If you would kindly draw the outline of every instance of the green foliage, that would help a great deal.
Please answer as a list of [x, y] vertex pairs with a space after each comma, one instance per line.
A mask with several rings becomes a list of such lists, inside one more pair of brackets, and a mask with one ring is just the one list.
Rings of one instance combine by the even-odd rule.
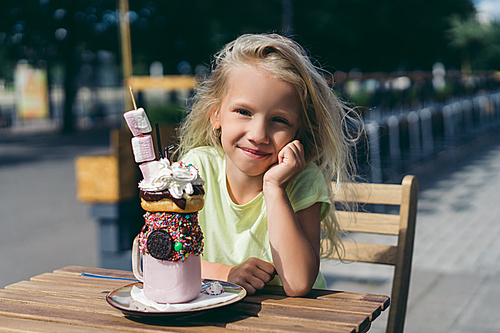
[[469, 47], [472, 43], [477, 42], [482, 42], [486, 35], [487, 29], [485, 25], [480, 23], [475, 16], [471, 16], [464, 20], [455, 14], [449, 18], [450, 25], [450, 29], [446, 31], [446, 34], [450, 40], [450, 45], [454, 46], [458, 48], [464, 48]]
[[480, 51], [476, 54], [472, 60], [472, 64], [474, 69], [483, 70], [500, 70], [500, 21], [494, 21], [489, 24], [485, 33], [483, 46]]
[[350, 99], [350, 101], [355, 104], [354, 105], [366, 107], [370, 106], [371, 93], [369, 91], [362, 89], [359, 90], [351, 94]]

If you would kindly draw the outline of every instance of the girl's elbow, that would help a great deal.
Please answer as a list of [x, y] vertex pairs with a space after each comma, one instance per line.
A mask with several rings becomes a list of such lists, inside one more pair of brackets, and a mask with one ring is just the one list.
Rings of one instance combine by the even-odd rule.
[[311, 290], [314, 283], [314, 280], [312, 283], [308, 282], [304, 283], [297, 283], [292, 285], [288, 284], [289, 285], [283, 285], [284, 290], [286, 295], [290, 297], [299, 297], [307, 295]]

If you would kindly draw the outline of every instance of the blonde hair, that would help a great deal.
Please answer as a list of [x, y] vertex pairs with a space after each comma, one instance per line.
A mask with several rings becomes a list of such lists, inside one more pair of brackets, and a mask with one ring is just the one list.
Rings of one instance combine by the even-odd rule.
[[[180, 145], [176, 152], [176, 156], [182, 156], [193, 148], [200, 146], [210, 146], [222, 148], [220, 140], [214, 136], [210, 120], [212, 114], [218, 112], [227, 89], [227, 78], [232, 69], [239, 66], [256, 65], [278, 78], [293, 84], [298, 91], [302, 106], [301, 121], [296, 137], [304, 147], [306, 163], [313, 162], [317, 164], [328, 185], [335, 182], [335, 188], [328, 186], [328, 193], [333, 205], [333, 200], [340, 187], [351, 182], [355, 171], [351, 150], [353, 143], [348, 134], [347, 126], [349, 111], [336, 97], [325, 78], [326, 73], [312, 63], [305, 50], [299, 44], [288, 38], [275, 34], [245, 34], [226, 45], [215, 57], [211, 74], [208, 78], [201, 82], [196, 89], [192, 105], [179, 129]], [[333, 207], [330, 215], [321, 222], [322, 236], [321, 257], [330, 256], [335, 250], [342, 258], [341, 231]]]

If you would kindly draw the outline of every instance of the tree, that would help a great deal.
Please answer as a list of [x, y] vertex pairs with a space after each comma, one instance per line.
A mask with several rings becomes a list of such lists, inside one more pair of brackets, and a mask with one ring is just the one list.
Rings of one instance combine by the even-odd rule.
[[481, 41], [480, 47], [476, 48], [476, 52], [473, 53], [471, 59], [471, 67], [477, 70], [500, 70], [500, 21], [496, 20], [483, 25], [484, 35]]
[[450, 41], [450, 45], [460, 49], [462, 54], [462, 66], [461, 64], [462, 73], [467, 74], [471, 72], [471, 53], [474, 47], [482, 44], [486, 36], [487, 29], [486, 26], [478, 21], [475, 15], [472, 15], [465, 19], [460, 18], [457, 14], [450, 17], [450, 29], [446, 31]]

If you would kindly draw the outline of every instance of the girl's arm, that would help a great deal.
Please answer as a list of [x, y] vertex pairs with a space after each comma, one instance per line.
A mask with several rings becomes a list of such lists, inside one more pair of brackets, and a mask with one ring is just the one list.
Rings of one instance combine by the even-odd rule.
[[321, 203], [316, 203], [310, 207], [300, 211], [295, 214], [288, 200], [286, 193], [277, 191], [269, 192], [271, 199], [265, 201], [268, 207], [268, 219], [269, 237], [274, 264], [277, 272], [281, 279], [285, 293], [289, 296], [302, 296], [308, 293], [311, 289], [318, 275], [320, 262], [319, 256], [320, 248], [320, 211]]
[[202, 279], [210, 279], [222, 281], [227, 281], [228, 274], [232, 267], [228, 265], [210, 262], [202, 259], [201, 264], [202, 272], [201, 270]]
[[290, 179], [303, 170], [305, 163], [303, 155], [302, 146], [298, 141], [294, 141], [283, 148], [277, 165], [271, 168], [265, 175], [263, 189], [266, 202], [269, 236], [273, 260], [277, 273], [280, 277], [286, 294], [290, 296], [301, 296], [307, 294], [311, 289], [318, 275], [320, 261], [319, 257], [320, 247], [320, 215], [321, 204], [317, 203], [305, 209], [295, 213], [285, 191], [286, 185]]

